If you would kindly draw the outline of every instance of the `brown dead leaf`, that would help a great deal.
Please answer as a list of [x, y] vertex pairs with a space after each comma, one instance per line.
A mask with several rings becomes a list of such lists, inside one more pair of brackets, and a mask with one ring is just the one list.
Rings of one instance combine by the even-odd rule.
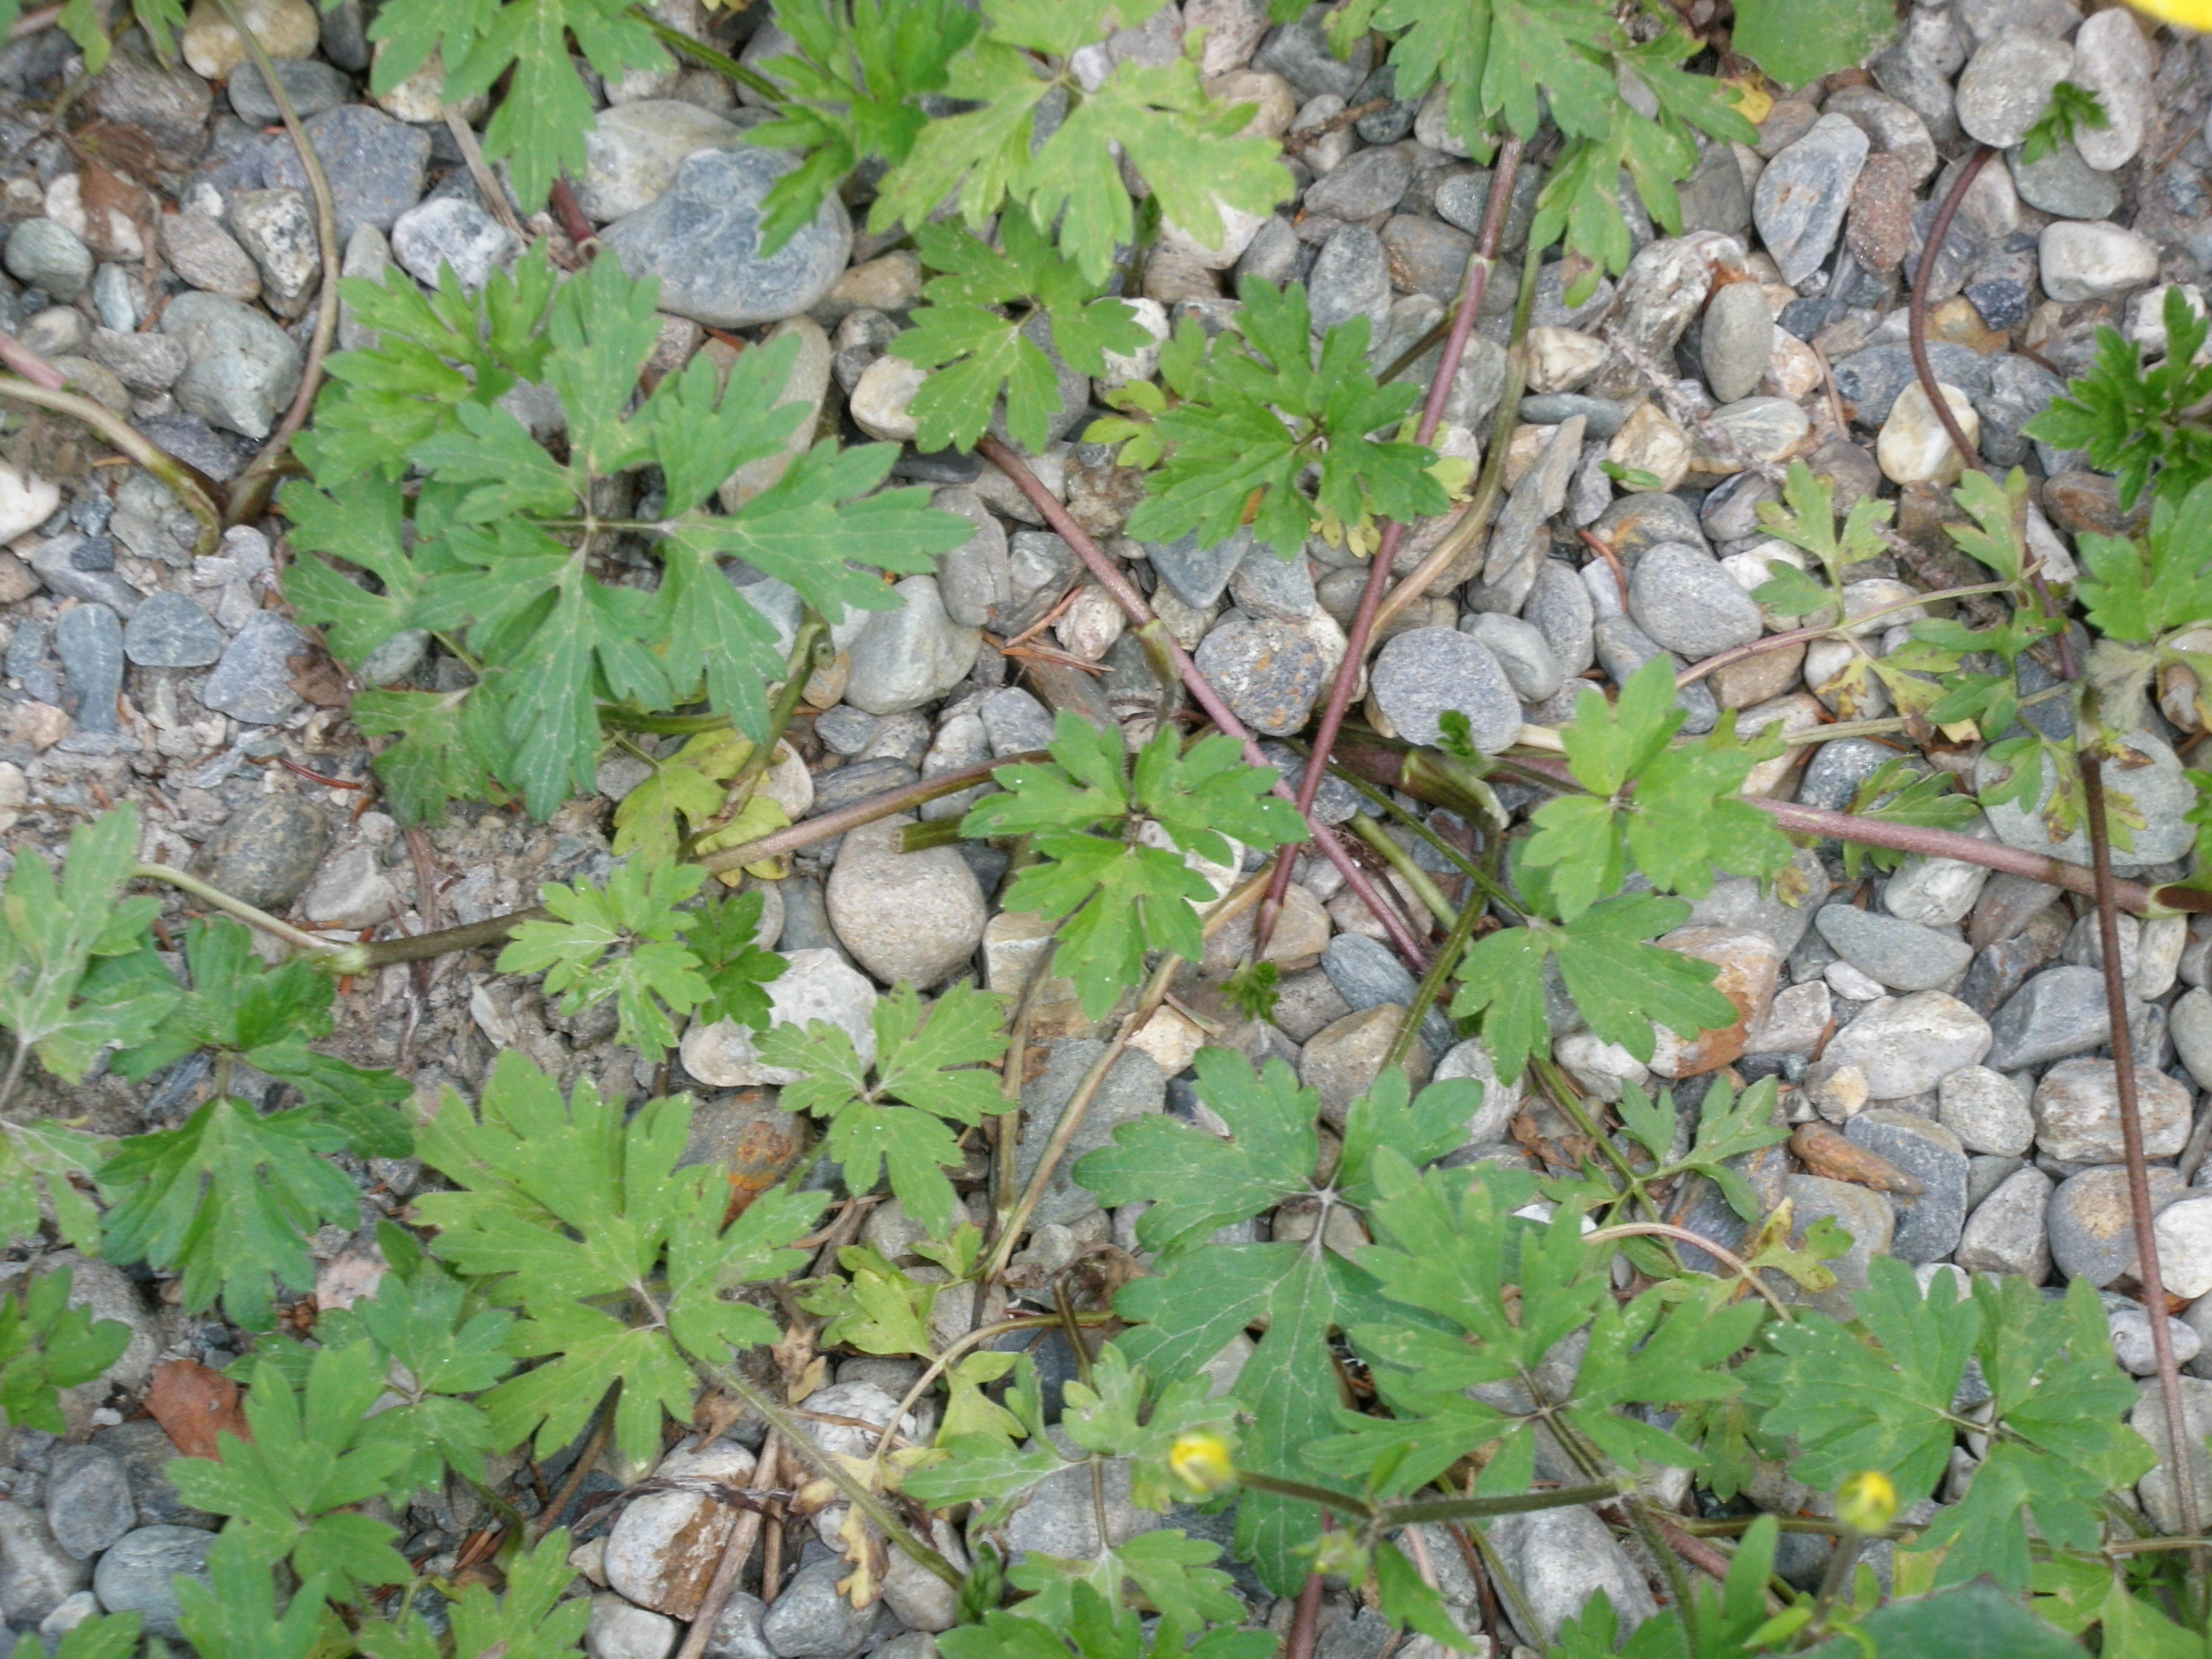
[[1859, 1146], [1824, 1122], [1814, 1121], [1801, 1126], [1790, 1139], [1790, 1148], [1816, 1175], [1865, 1186], [1871, 1189], [1917, 1197], [1926, 1190], [1919, 1180], [1870, 1150]]
[[219, 1372], [191, 1360], [176, 1360], [157, 1366], [144, 1405], [183, 1455], [216, 1458], [220, 1434], [227, 1431], [244, 1439], [251, 1437], [240, 1406], [240, 1389]]
[[287, 658], [289, 666], [293, 670], [289, 684], [302, 700], [321, 708], [343, 708], [349, 703], [343, 672], [327, 654], [318, 650]]

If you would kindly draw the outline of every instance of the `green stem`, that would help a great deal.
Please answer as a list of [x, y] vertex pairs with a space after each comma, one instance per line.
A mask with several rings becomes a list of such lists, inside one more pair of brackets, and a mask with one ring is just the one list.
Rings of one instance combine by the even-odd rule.
[[1419, 982], [1382, 1063], [1385, 1068], [1401, 1064], [1418, 1036], [1426, 1012], [1436, 1001], [1471, 938], [1474, 929], [1484, 913], [1484, 906], [1471, 896], [1452, 924], [1434, 959]]
[[813, 607], [806, 606], [787, 663], [786, 678], [770, 710], [764, 740], [757, 744], [732, 781], [728, 796], [732, 813], [742, 811], [757, 782], [773, 764], [775, 753], [801, 702], [807, 683], [814, 671], [830, 666], [834, 659], [829, 624]]
[[53, 391], [12, 374], [0, 374], [0, 396], [76, 419], [164, 483], [201, 525], [193, 550], [196, 557], [211, 556], [216, 551], [224, 528], [222, 515], [185, 464], [155, 444], [98, 402], [72, 392]]
[[1425, 1500], [1387, 1506], [1380, 1512], [1379, 1522], [1383, 1528], [1485, 1517], [1618, 1500], [1625, 1496], [1622, 1486], [1617, 1483], [1594, 1484], [1498, 1497]]
[[900, 849], [902, 853], [912, 853], [954, 845], [962, 840], [959, 817], [949, 817], [921, 822], [907, 826], [901, 831]]
[[1348, 826], [1383, 860], [1423, 902], [1439, 924], [1450, 928], [1457, 924], [1458, 912], [1443, 896], [1432, 878], [1372, 816], [1363, 811], [1353, 814]]
[[133, 867], [133, 878], [163, 882], [302, 951], [338, 973], [361, 972], [369, 964], [356, 959], [361, 948], [341, 946], [300, 929], [175, 867], [156, 863], [139, 863]]
[[644, 23], [665, 44], [750, 88], [780, 106], [788, 100], [787, 90], [732, 58], [677, 30], [655, 17], [641, 5], [629, 8], [631, 19]]
[[729, 728], [732, 725], [727, 715], [715, 713], [685, 714], [650, 714], [603, 703], [598, 708], [598, 717], [601, 726], [622, 730], [663, 734], [692, 734]]

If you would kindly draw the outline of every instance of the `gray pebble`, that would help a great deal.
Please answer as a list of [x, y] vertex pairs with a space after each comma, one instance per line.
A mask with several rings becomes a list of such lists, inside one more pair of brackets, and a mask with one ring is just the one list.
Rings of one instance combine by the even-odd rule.
[[1534, 628], [1550, 649], [1565, 678], [1577, 676], [1595, 662], [1594, 613], [1589, 594], [1571, 566], [1560, 560], [1548, 559], [1542, 565], [1521, 612], [1522, 619]]
[[266, 437], [297, 390], [302, 367], [301, 348], [264, 314], [214, 294], [191, 292], [173, 297], [161, 316], [161, 328], [184, 345], [190, 366], [174, 385], [173, 394], [180, 406], [214, 425], [257, 441]]
[[2018, 195], [2031, 206], [2060, 217], [2085, 220], [2109, 220], [2119, 209], [2123, 195], [2116, 175], [2089, 167], [2073, 143], [2063, 142], [2032, 164], [2027, 161], [2021, 147], [2008, 150], [2006, 157]]
[[1277, 556], [1256, 542], [1249, 529], [1240, 529], [1232, 536], [1211, 546], [1200, 545], [1200, 532], [1194, 531], [1170, 543], [1142, 544], [1155, 571], [1188, 607], [1203, 612], [1217, 603], [1242, 562], [1256, 552], [1270, 557]]
[[161, 589], [145, 599], [122, 632], [122, 649], [132, 663], [145, 668], [185, 668], [206, 666], [217, 661], [225, 650], [222, 631], [197, 603], [184, 594]]
[[[2137, 1258], [2126, 1170], [2119, 1165], [2084, 1169], [2064, 1178], [2050, 1198], [2046, 1224], [2051, 1260], [2066, 1279], [2083, 1279], [2099, 1289], [2133, 1272]], [[2154, 1164], [2148, 1169], [2153, 1213], [2186, 1196], [2189, 1191], [2171, 1168]]]
[[2093, 1049], [2111, 1038], [2111, 1027], [2100, 970], [2063, 964], [2035, 974], [1991, 1018], [1994, 1042], [1985, 1062], [1994, 1070], [2009, 1073]]
[[1565, 678], [1564, 668], [1542, 633], [1528, 621], [1493, 612], [1475, 612], [1462, 621], [1462, 630], [1480, 641], [1498, 660], [1517, 696], [1525, 702], [1539, 702], [1559, 691]]
[[[2020, 1274], [2036, 1285], [2047, 1278], [2054, 1253], [2055, 1230], [2051, 1225], [2052, 1182], [2043, 1171], [2031, 1165], [2010, 1170], [1984, 1196], [1973, 1200], [1972, 1211], [1954, 1253], [1954, 1262], [1965, 1271]], [[2017, 1160], [1978, 1158], [1970, 1180], [1981, 1175], [1984, 1165], [2017, 1164]]]
[[1389, 640], [1376, 658], [1370, 675], [1370, 696], [1400, 735], [1416, 744], [1434, 744], [1443, 734], [1438, 717], [1448, 709], [1467, 715], [1474, 746], [1483, 753], [1498, 753], [1517, 739], [1522, 721], [1519, 700], [1498, 659], [1480, 642], [1453, 628], [1432, 627], [1411, 630]]
[[[1109, 1144], [1115, 1127], [1164, 1109], [1166, 1081], [1152, 1056], [1131, 1048], [1112, 1065], [1036, 1211], [1036, 1223], [1069, 1224], [1098, 1211], [1097, 1197], [1076, 1182], [1071, 1172], [1083, 1154]], [[1105, 1044], [1093, 1038], [1053, 1042], [1044, 1067], [1023, 1087], [1023, 1109], [1027, 1115], [1018, 1166], [1019, 1177], [1026, 1182], [1037, 1165], [1060, 1117], [1084, 1076], [1105, 1049]]]
[[2048, 106], [2053, 86], [2069, 75], [2074, 52], [2064, 43], [2029, 29], [2008, 27], [2002, 29], [1980, 46], [1958, 79], [1954, 113], [1960, 126], [1972, 137], [2000, 149], [2019, 144]]
[[144, 1634], [173, 1641], [181, 1639], [183, 1633], [177, 1621], [180, 1605], [173, 1580], [181, 1576], [208, 1583], [207, 1558], [215, 1542], [215, 1533], [189, 1528], [163, 1525], [141, 1528], [125, 1536], [101, 1556], [94, 1577], [94, 1589], [103, 1607], [111, 1613], [137, 1612], [143, 1615]]
[[1331, 234], [1317, 256], [1308, 283], [1310, 322], [1316, 335], [1363, 316], [1378, 328], [1389, 308], [1392, 292], [1387, 255], [1379, 234], [1364, 224], [1346, 223]]
[[1412, 177], [1412, 164], [1402, 150], [1394, 146], [1361, 150], [1309, 187], [1303, 205], [1306, 213], [1326, 215], [1345, 220], [1366, 220], [1390, 210], [1397, 204]]
[[1615, 400], [1575, 393], [1558, 393], [1523, 398], [1519, 410], [1521, 421], [1533, 425], [1559, 424], [1577, 416], [1584, 419], [1586, 436], [1608, 440], [1618, 433], [1630, 413], [1628, 406]]
[[138, 1523], [126, 1471], [119, 1460], [95, 1445], [65, 1445], [56, 1449], [48, 1475], [47, 1517], [57, 1543], [80, 1560], [89, 1559], [116, 1543]]
[[80, 730], [111, 733], [118, 729], [117, 702], [122, 689], [124, 655], [121, 625], [114, 611], [101, 605], [83, 603], [64, 613], [56, 623], [53, 643], [76, 700], [75, 719]]
[[1197, 667], [1219, 690], [1233, 711], [1255, 731], [1270, 736], [1286, 736], [1304, 726], [1326, 681], [1326, 670], [1320, 649], [1304, 629], [1291, 623], [1252, 618], [1233, 611], [1209, 632], [1194, 653]]
[[[1870, 347], [1837, 359], [1832, 366], [1838, 392], [1851, 407], [1856, 422], [1863, 427], [1876, 428], [1887, 421], [1899, 393], [1916, 379], [1909, 348], [1902, 344]], [[1927, 349], [1939, 380], [1966, 392], [1971, 398], [1988, 391], [1991, 368], [1989, 359], [1966, 347], [1947, 342], [1930, 341]]]
[[[1388, 1004], [1403, 1009], [1410, 1006], [1417, 988], [1413, 977], [1388, 945], [1364, 935], [1341, 933], [1331, 939], [1320, 964], [1351, 1012]], [[1439, 1054], [1454, 1045], [1455, 1037], [1449, 1022], [1433, 1006], [1424, 1017], [1422, 1036], [1431, 1053]]]
[[144, 600], [140, 592], [116, 571], [81, 566], [74, 556], [85, 546], [85, 538], [68, 533], [48, 540], [33, 554], [29, 562], [50, 592], [57, 595], [102, 605], [123, 616], [132, 615]]
[[[303, 125], [330, 180], [339, 242], [349, 243], [360, 226], [369, 223], [388, 233], [402, 213], [415, 206], [422, 195], [425, 169], [433, 148], [430, 133], [391, 118], [372, 106], [348, 102], [307, 119]], [[304, 191], [309, 188], [303, 165], [289, 143], [273, 148], [267, 166], [267, 185]]]
[[436, 288], [445, 270], [450, 268], [465, 292], [480, 290], [495, 270], [522, 251], [514, 236], [488, 209], [465, 196], [434, 197], [400, 215], [390, 228], [390, 247], [394, 262], [427, 287]]
[[1630, 615], [1645, 634], [1660, 645], [1694, 662], [1757, 639], [1764, 630], [1758, 607], [1735, 578], [1710, 554], [1687, 544], [1664, 544], [1650, 550], [1637, 562], [1631, 576]]
[[306, 890], [321, 861], [331, 831], [324, 815], [313, 804], [295, 795], [258, 796], [233, 813], [208, 844], [209, 879], [219, 889], [261, 908], [280, 911]]
[[1896, 1218], [1890, 1251], [1899, 1259], [1917, 1264], [1948, 1259], [1958, 1243], [1966, 1219], [1967, 1158], [1957, 1135], [1942, 1126], [1900, 1109], [1877, 1107], [1857, 1114], [1845, 1126], [1845, 1135], [1854, 1144], [1877, 1154], [1921, 1182], [1924, 1190], [1917, 1195], [1888, 1194]]
[[1753, 194], [1753, 212], [1761, 239], [1780, 268], [1785, 283], [1796, 285], [1824, 264], [1842, 227], [1853, 187], [1870, 148], [1867, 135], [1846, 118], [1823, 115], [1804, 137], [1777, 154], [1761, 175]]
[[1230, 580], [1230, 592], [1238, 606], [1255, 616], [1285, 622], [1297, 622], [1313, 615], [1319, 609], [1310, 564], [1302, 552], [1285, 561], [1267, 544], [1255, 544], [1238, 564]]
[[1759, 283], [1736, 282], [1723, 288], [1711, 301], [1705, 313], [1700, 340], [1700, 361], [1714, 397], [1723, 404], [1747, 397], [1757, 390], [1773, 350], [1773, 316]]
[[1845, 905], [1826, 906], [1814, 919], [1823, 935], [1846, 962], [1890, 989], [1907, 992], [1938, 988], [1964, 973], [1974, 953], [1963, 939], [1908, 921]]
[[209, 707], [253, 725], [274, 725], [291, 711], [299, 700], [290, 684], [289, 658], [305, 649], [305, 638], [294, 624], [274, 611], [256, 611], [234, 637], [201, 690], [201, 701]]
[[[1636, 672], [1654, 657], [1665, 654], [1678, 672], [1682, 665], [1626, 616], [1615, 615], [1601, 618], [1593, 629], [1596, 659], [1616, 686], [1625, 685]], [[1673, 705], [1684, 712], [1683, 734], [1694, 736], [1711, 732], [1717, 723], [1720, 711], [1706, 682], [1699, 680], [1678, 689]]]
[[41, 289], [59, 301], [75, 300], [92, 281], [94, 260], [78, 234], [56, 221], [42, 217], [25, 220], [9, 234], [0, 262], [26, 286]]
[[856, 1610], [836, 1587], [847, 1572], [842, 1561], [834, 1558], [817, 1561], [800, 1570], [761, 1619], [761, 1635], [779, 1659], [846, 1659], [860, 1650], [875, 1623], [876, 1609]]
[[[345, 103], [351, 93], [348, 77], [329, 64], [311, 59], [280, 59], [274, 62], [277, 80], [292, 105], [294, 112], [302, 122]], [[262, 71], [251, 61], [233, 70], [226, 86], [233, 111], [249, 125], [269, 126], [282, 121], [283, 114]]]

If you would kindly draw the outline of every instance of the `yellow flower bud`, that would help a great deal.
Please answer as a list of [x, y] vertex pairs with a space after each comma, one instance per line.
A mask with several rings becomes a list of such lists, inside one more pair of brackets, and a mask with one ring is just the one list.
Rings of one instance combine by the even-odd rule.
[[1221, 1435], [1207, 1432], [1187, 1432], [1177, 1437], [1170, 1449], [1169, 1460], [1171, 1469], [1194, 1494], [1203, 1495], [1215, 1492], [1234, 1481], [1235, 1471], [1228, 1443]]
[[1889, 1477], [1882, 1472], [1868, 1469], [1849, 1477], [1838, 1489], [1838, 1519], [1861, 1533], [1870, 1534], [1884, 1531], [1894, 1519], [1898, 1507], [1896, 1491]]
[[2131, 0], [2137, 9], [2166, 21], [2201, 32], [2212, 32], [2212, 0]]

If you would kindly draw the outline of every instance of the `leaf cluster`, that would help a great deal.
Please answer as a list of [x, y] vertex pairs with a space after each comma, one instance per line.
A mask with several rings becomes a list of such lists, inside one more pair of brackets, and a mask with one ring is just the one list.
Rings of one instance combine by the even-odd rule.
[[[1266, 1328], [1235, 1382], [1233, 1396], [1249, 1415], [1238, 1461], [1260, 1473], [1310, 1482], [1315, 1474], [1303, 1451], [1334, 1427], [1339, 1395], [1332, 1337], [1379, 1314], [1376, 1279], [1343, 1253], [1360, 1212], [1379, 1198], [1378, 1170], [1389, 1158], [1418, 1168], [1459, 1146], [1481, 1098], [1481, 1084], [1462, 1078], [1411, 1093], [1401, 1070], [1387, 1070], [1347, 1111], [1334, 1171], [1322, 1172], [1318, 1097], [1277, 1060], [1258, 1071], [1233, 1051], [1206, 1048], [1196, 1055], [1197, 1097], [1226, 1132], [1214, 1134], [1162, 1115], [1117, 1127], [1114, 1144], [1079, 1159], [1073, 1176], [1109, 1206], [1149, 1200], [1138, 1227], [1139, 1244], [1158, 1254], [1155, 1273], [1128, 1285], [1115, 1298], [1115, 1311], [1133, 1326], [1114, 1343], [1133, 1365], [1160, 1377], [1192, 1377], [1249, 1326]], [[1271, 1587], [1287, 1591], [1304, 1579], [1308, 1565], [1297, 1552], [1317, 1535], [1319, 1517], [1310, 1504], [1271, 1492], [1247, 1491], [1238, 1498], [1237, 1547]], [[1217, 1230], [1261, 1214], [1294, 1197], [1312, 1208], [1311, 1231], [1302, 1243], [1288, 1238], [1280, 1217], [1272, 1243], [1216, 1243]]]
[[2161, 319], [2167, 344], [2163, 362], [2147, 367], [2135, 345], [2110, 326], [2100, 327], [2093, 366], [2026, 425], [2027, 435], [2060, 449], [2083, 451], [2091, 466], [2116, 476], [2122, 507], [2132, 507], [2148, 488], [2170, 498], [2185, 495], [2212, 474], [2212, 431], [2199, 410], [2212, 392], [2212, 363], [2202, 360], [2212, 319], [2197, 314], [2177, 284], [2166, 289]]
[[[1123, 457], [1128, 465], [1158, 445], [1166, 458], [1148, 480], [1148, 495], [1128, 519], [1128, 533], [1141, 539], [1170, 541], [1194, 531], [1204, 546], [1218, 544], [1245, 527], [1286, 559], [1299, 554], [1310, 535], [1327, 526], [1358, 526], [1369, 514], [1409, 522], [1446, 511], [1450, 500], [1435, 476], [1435, 452], [1393, 435], [1420, 397], [1409, 383], [1379, 384], [1367, 361], [1370, 325], [1364, 316], [1330, 327], [1315, 351], [1306, 289], [1245, 277], [1231, 326], [1200, 353], [1197, 325], [1185, 319], [1170, 350], [1163, 354], [1163, 378], [1174, 403], [1133, 395], [1139, 413], [1146, 413], [1146, 448]], [[1109, 420], [1090, 428], [1094, 441], [1136, 437], [1134, 422]]]
[[873, 1054], [863, 1055], [848, 1032], [825, 1021], [774, 1025], [756, 1043], [762, 1060], [794, 1073], [781, 1097], [784, 1109], [829, 1119], [825, 1150], [843, 1166], [849, 1190], [866, 1193], [887, 1172], [893, 1192], [907, 1210], [939, 1238], [949, 1238], [958, 1215], [957, 1198], [944, 1170], [963, 1162], [953, 1125], [967, 1129], [1012, 1108], [995, 1071], [982, 1069], [1006, 1054], [1005, 998], [960, 984], [949, 988], [926, 1012], [912, 985], [901, 985], [876, 1004], [872, 1015]]
[[[474, 297], [442, 289], [434, 301], [392, 291], [382, 303], [407, 323], [398, 349], [333, 360], [336, 436], [311, 459], [317, 479], [289, 485], [282, 498], [303, 556], [286, 571], [286, 595], [351, 665], [403, 629], [427, 629], [444, 641], [473, 678], [459, 690], [368, 690], [354, 698], [352, 717], [365, 734], [397, 737], [376, 763], [387, 794], [408, 822], [434, 820], [450, 800], [509, 793], [540, 817], [594, 782], [601, 702], [660, 712], [702, 699], [757, 740], [767, 730], [766, 687], [784, 678], [786, 636], [722, 568], [736, 559], [832, 617], [899, 603], [873, 571], [922, 571], [968, 533], [963, 520], [929, 509], [919, 488], [878, 491], [896, 450], [884, 444], [842, 450], [829, 438], [793, 458], [780, 479], [726, 514], [708, 507], [737, 468], [783, 453], [805, 407], [777, 403], [799, 343], [791, 337], [743, 353], [724, 377], [705, 355], [639, 394], [639, 377], [659, 337], [653, 282], [632, 283], [616, 259], [599, 260], [553, 290], [540, 253]], [[537, 377], [560, 401], [567, 429], [559, 459], [497, 398], [519, 380]], [[657, 467], [663, 501], [657, 518], [608, 524], [595, 504], [603, 481]], [[610, 557], [617, 536], [639, 536], [658, 562], [657, 586]], [[422, 481], [404, 492], [398, 477], [411, 466]]]
[[2096, 91], [2069, 80], [2061, 80], [2053, 86], [2045, 112], [2030, 128], [2022, 144], [2022, 164], [2032, 165], [2052, 154], [2061, 144], [2071, 144], [2081, 130], [2106, 130], [2111, 123]]
[[1087, 1014], [1100, 1018], [1142, 976], [1145, 952], [1162, 949], [1194, 962], [1204, 953], [1198, 908], [1221, 896], [1193, 862], [1235, 866], [1240, 848], [1269, 848], [1304, 838], [1304, 823], [1291, 804], [1267, 793], [1276, 781], [1273, 769], [1246, 765], [1237, 741], [1217, 734], [1186, 745], [1172, 726], [1159, 730], [1130, 762], [1117, 725], [1093, 726], [1064, 710], [1058, 715], [1049, 763], [1004, 767], [994, 774], [1003, 792], [986, 796], [961, 821], [965, 836], [1031, 836], [1041, 859], [1021, 872], [1005, 897], [1006, 908], [1061, 921], [1055, 966], [1073, 977]]
[[623, 1385], [614, 1413], [614, 1441], [629, 1458], [644, 1460], [658, 1450], [663, 1412], [688, 1419], [695, 1391], [693, 1365], [726, 1366], [738, 1350], [775, 1340], [779, 1328], [769, 1314], [732, 1293], [785, 1274], [805, 1259], [789, 1246], [821, 1212], [820, 1194], [769, 1192], [726, 1225], [728, 1188], [715, 1168], [684, 1161], [692, 1109], [688, 1097], [650, 1100], [632, 1115], [581, 1079], [564, 1102], [556, 1085], [514, 1050], [500, 1054], [475, 1111], [450, 1091], [417, 1137], [419, 1154], [457, 1188], [418, 1197], [416, 1211], [437, 1232], [433, 1252], [471, 1278], [490, 1304], [521, 1311], [506, 1342], [510, 1355], [543, 1362], [480, 1396], [495, 1446], [510, 1448], [534, 1433], [539, 1456], [570, 1443], [613, 1385]]
[[34, 1428], [56, 1436], [68, 1431], [58, 1404], [58, 1390], [91, 1381], [115, 1362], [131, 1340], [131, 1328], [115, 1321], [94, 1322], [89, 1308], [69, 1306], [71, 1272], [63, 1267], [32, 1280], [26, 1290], [0, 1297], [0, 1426]]

